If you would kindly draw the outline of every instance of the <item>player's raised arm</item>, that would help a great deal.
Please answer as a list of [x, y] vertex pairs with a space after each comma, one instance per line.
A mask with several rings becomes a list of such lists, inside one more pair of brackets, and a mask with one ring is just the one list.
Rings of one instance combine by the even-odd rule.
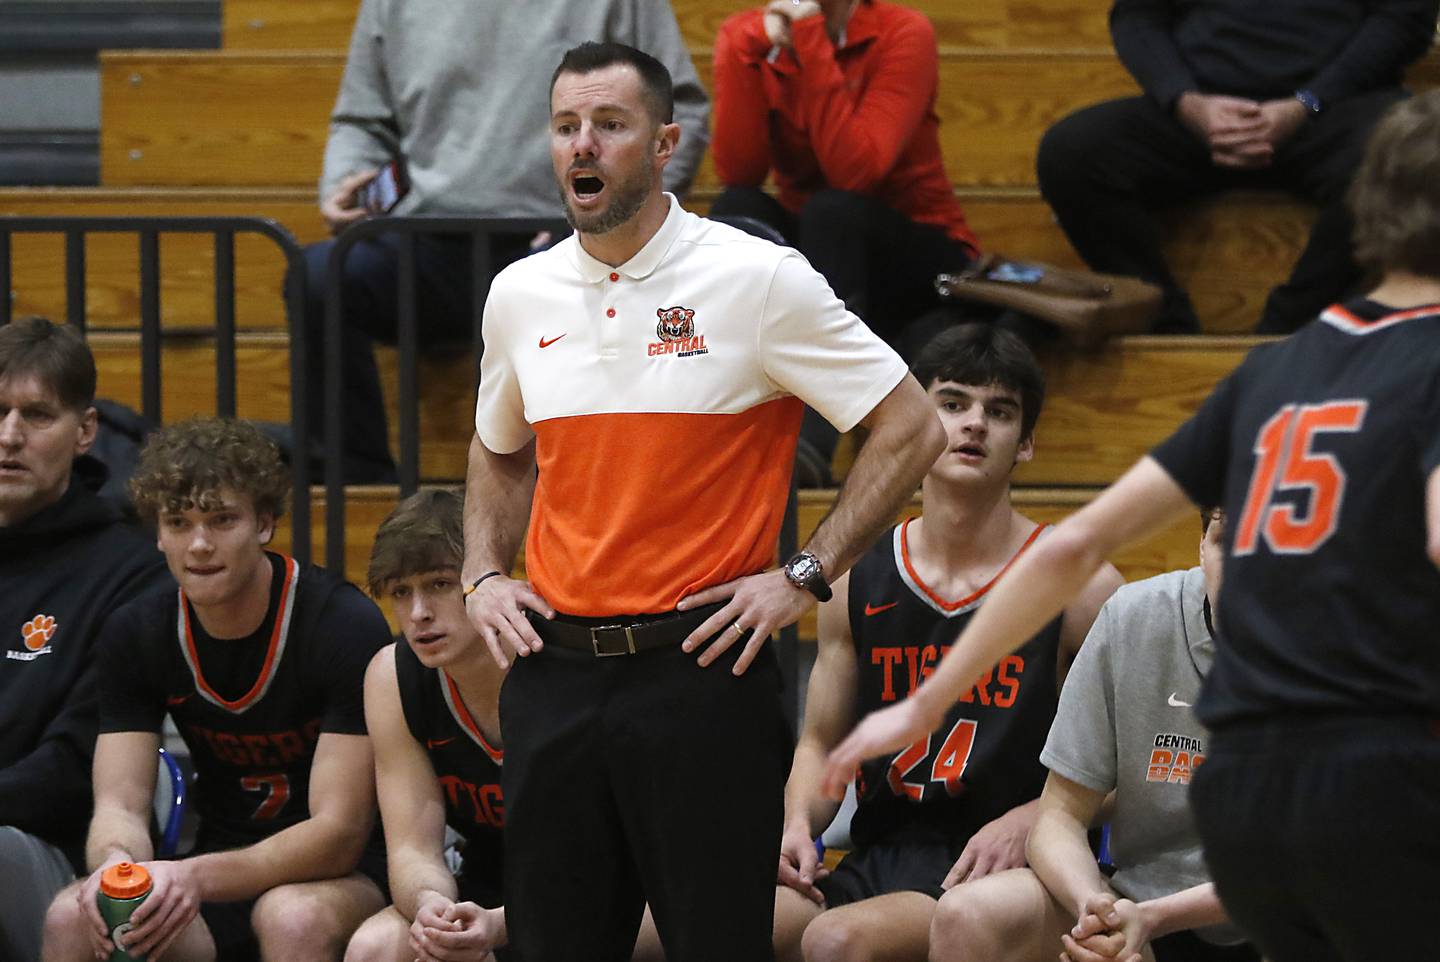
[[1191, 507], [1188, 497], [1158, 463], [1146, 456], [1090, 504], [1057, 526], [1054, 533], [1038, 541], [997, 584], [988, 600], [943, 659], [934, 675], [906, 700], [869, 716], [831, 755], [825, 774], [825, 792], [838, 799], [854, 767], [863, 760], [901, 747], [938, 725], [947, 707], [963, 693], [966, 685], [1057, 615], [1115, 549], [1162, 529]]

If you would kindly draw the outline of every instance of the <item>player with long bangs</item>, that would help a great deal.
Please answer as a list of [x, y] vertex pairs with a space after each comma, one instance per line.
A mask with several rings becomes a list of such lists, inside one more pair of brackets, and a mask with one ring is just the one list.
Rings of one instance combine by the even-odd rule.
[[[368, 845], [375, 816], [373, 762], [363, 717], [362, 682], [365, 664], [389, 639], [389, 629], [376, 607], [342, 578], [266, 549], [285, 506], [290, 479], [273, 444], [251, 425], [206, 417], [171, 426], [150, 438], [130, 485], [141, 518], [157, 526], [159, 547], [180, 590], [143, 597], [120, 608], [106, 622], [101, 638], [100, 729], [94, 760], [95, 811], [86, 845], [91, 876], [58, 895], [46, 916], [45, 959], [88, 960], [113, 948], [95, 903], [101, 870], [120, 861], [140, 862], [153, 878], [153, 892], [136, 910], [123, 947], [133, 955], [170, 960], [338, 959], [355, 927], [383, 906], [383, 854]], [[189, 750], [197, 774], [191, 798], [199, 819], [195, 844], [188, 856], [155, 860], [149, 832], [161, 726], [168, 712]]]
[[931, 919], [944, 889], [1025, 864], [1025, 847], [1047, 772], [1038, 759], [1055, 712], [1059, 688], [1101, 605], [1123, 581], [1108, 564], [1095, 574], [1075, 601], [1037, 630], [1017, 653], [975, 680], [962, 700], [912, 743], [861, 767], [851, 833], [856, 847], [829, 876], [818, 865], [812, 839], [830, 823], [837, 806], [819, 793], [825, 756], [864, 713], [907, 698], [931, 672], [956, 634], [989, 601], [990, 587], [1001, 572], [1046, 538], [1047, 526], [1030, 520], [1010, 506], [1011, 473], [1034, 455], [1034, 430], [1043, 403], [1044, 375], [1028, 347], [1011, 333], [984, 324], [954, 326], [932, 340], [918, 355], [911, 371], [929, 395], [947, 432], [948, 445], [922, 481], [923, 515], [897, 526], [834, 585], [834, 598], [819, 608], [819, 652], [810, 678], [803, 730], [789, 778], [776, 907], [776, 958], [926, 960]]

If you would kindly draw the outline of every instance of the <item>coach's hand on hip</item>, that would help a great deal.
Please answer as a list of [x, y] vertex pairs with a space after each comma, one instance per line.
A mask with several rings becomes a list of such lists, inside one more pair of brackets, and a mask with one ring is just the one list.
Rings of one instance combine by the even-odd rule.
[[500, 574], [487, 577], [465, 595], [464, 602], [467, 616], [487, 645], [493, 658], [502, 670], [509, 667], [509, 656], [523, 657], [542, 649], [543, 643], [528, 620], [526, 610], [533, 611], [548, 619], [554, 618], [555, 610], [533, 588], [528, 581], [518, 581]]
[[688, 636], [682, 644], [683, 651], [692, 652], [709, 641], [697, 660], [701, 667], [708, 666], [749, 632], [749, 637], [732, 671], [737, 676], [745, 672], [773, 632], [796, 622], [817, 601], [813, 595], [791, 583], [780, 568], [759, 574], [742, 577], [701, 591], [682, 599], [676, 607], [681, 611], [728, 600], [726, 604]]

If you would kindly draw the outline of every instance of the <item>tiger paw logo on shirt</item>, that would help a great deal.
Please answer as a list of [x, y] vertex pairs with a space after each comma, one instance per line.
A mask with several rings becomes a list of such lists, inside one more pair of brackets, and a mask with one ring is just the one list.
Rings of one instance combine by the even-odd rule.
[[683, 357], [703, 355], [708, 353], [703, 334], [696, 336], [694, 320], [695, 310], [680, 306], [657, 309], [658, 320], [656, 331], [659, 341], [650, 343], [647, 352], [649, 356], [672, 355]]
[[10, 660], [31, 661], [52, 651], [49, 644], [59, 627], [54, 617], [43, 614], [37, 614], [21, 626], [21, 636], [25, 651], [10, 650], [5, 653]]

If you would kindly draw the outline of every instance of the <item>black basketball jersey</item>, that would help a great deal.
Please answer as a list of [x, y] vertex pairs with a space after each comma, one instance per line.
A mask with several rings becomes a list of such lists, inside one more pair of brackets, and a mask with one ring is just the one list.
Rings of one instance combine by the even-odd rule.
[[308, 787], [314, 751], [321, 732], [364, 735], [363, 676], [370, 657], [391, 640], [388, 626], [376, 606], [354, 587], [322, 569], [271, 553], [273, 576], [269, 609], [259, 629], [246, 639], [209, 638], [181, 590], [148, 597], [120, 608], [107, 622], [102, 640], [101, 732], [158, 731], [168, 710], [189, 750], [197, 774], [191, 795], [199, 820], [198, 849], [248, 845], [309, 818]]
[[[850, 832], [857, 845], [916, 839], [962, 843], [986, 823], [1041, 794], [1047, 773], [1039, 758], [1057, 707], [1057, 667], [1060, 617], [991, 669], [948, 711], [940, 728], [896, 753], [862, 764], [857, 788], [858, 806]], [[858, 663], [858, 713], [859, 717], [909, 696], [932, 672], [982, 602], [994, 581], [967, 597], [952, 601], [939, 597], [917, 574], [909, 559], [905, 522], [868, 552], [852, 569], [849, 586], [849, 620]], [[1042, 534], [1042, 525], [1029, 538], [1016, 557]]]
[[464, 838], [463, 859], [466, 882], [499, 896], [503, 865], [502, 831], [505, 819], [500, 777], [504, 751], [491, 745], [466, 707], [456, 684], [443, 670], [426, 668], [403, 640], [395, 644], [395, 663], [398, 687], [406, 724], [415, 740], [424, 747], [441, 786], [448, 825]]
[[1243, 720], [1314, 714], [1440, 713], [1440, 574], [1426, 553], [1425, 482], [1440, 464], [1440, 305], [1397, 312], [1366, 300], [1335, 306], [1287, 340], [1258, 347], [1175, 434], [1152, 453], [1196, 504], [1224, 504], [1227, 514], [1223, 600], [1219, 607], [1220, 646], [1196, 713], [1210, 727]]

